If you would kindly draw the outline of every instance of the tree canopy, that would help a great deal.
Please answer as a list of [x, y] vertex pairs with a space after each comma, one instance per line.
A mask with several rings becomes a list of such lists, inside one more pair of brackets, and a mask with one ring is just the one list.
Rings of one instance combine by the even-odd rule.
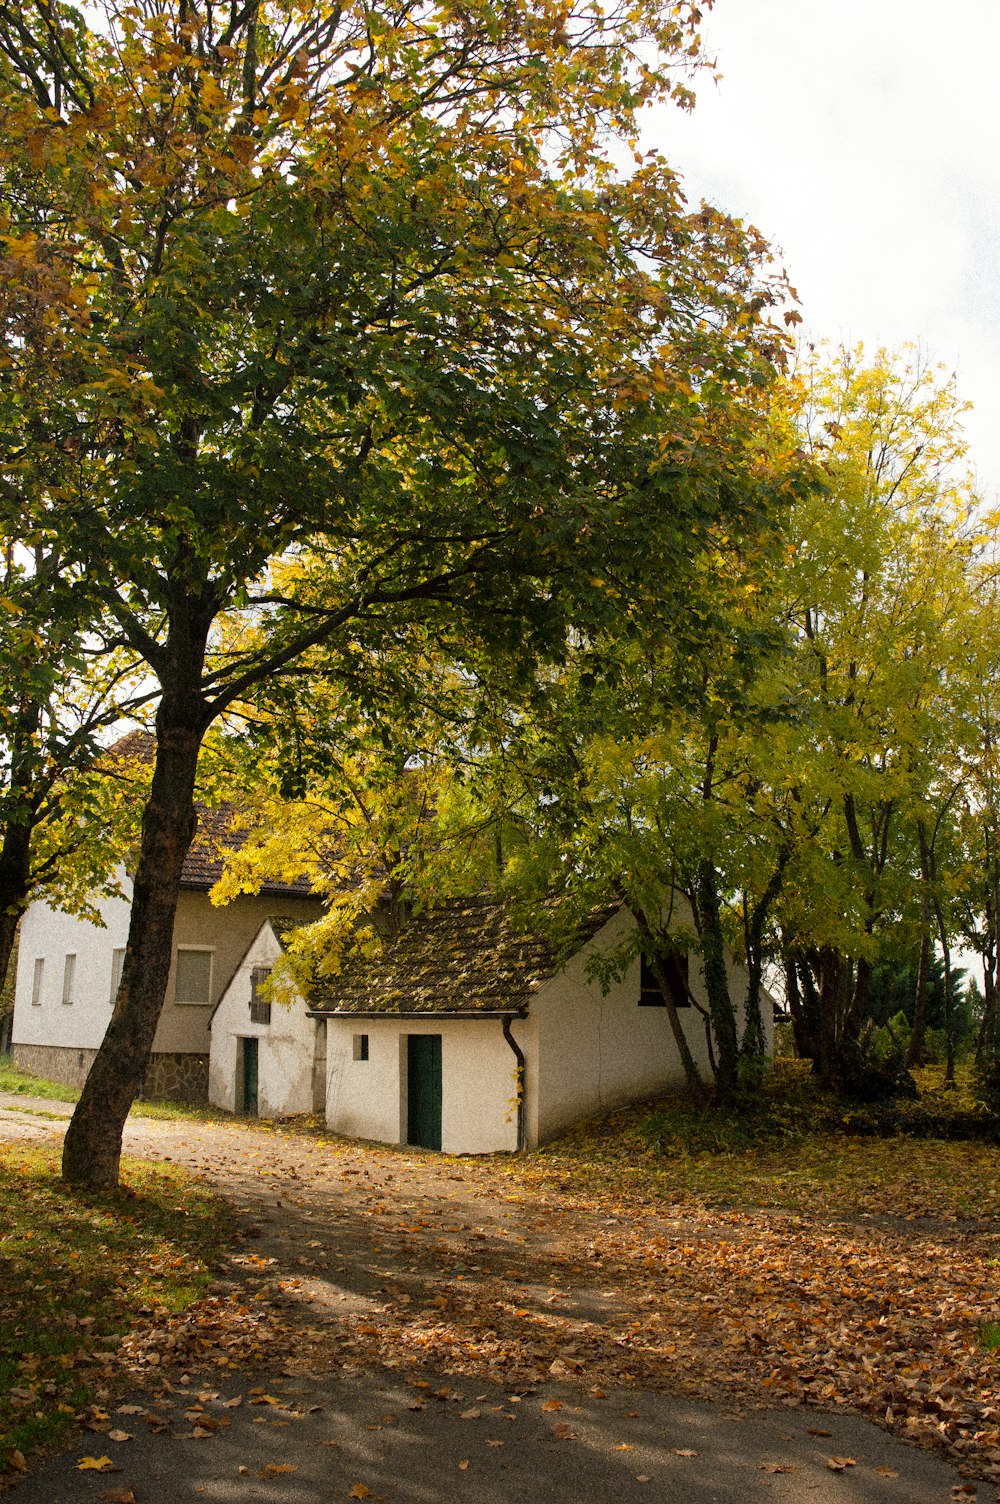
[[[70, 1181], [114, 1181], [121, 1127], [148, 1052], [163, 994], [180, 866], [193, 828], [192, 794], [199, 747], [210, 722], [249, 689], [322, 642], [346, 664], [417, 620], [471, 642], [557, 651], [570, 621], [585, 631], [619, 608], [623, 585], [682, 572], [695, 541], [720, 518], [755, 515], [768, 487], [747, 465], [747, 437], [782, 344], [766, 313], [784, 295], [759, 236], [706, 205], [689, 211], [674, 173], [655, 155], [619, 172], [620, 148], [634, 150], [637, 110], [657, 96], [688, 102], [686, 75], [698, 56], [695, 7], [513, 4], [502, 9], [427, 3], [323, 8], [264, 0], [224, 10], [175, 0], [146, 0], [84, 14], [50, 4], [0, 4], [0, 301], [8, 392], [2, 438], [3, 503], [34, 547], [58, 537], [64, 578], [77, 604], [110, 617], [158, 684], [157, 758], [135, 878], [132, 928], [116, 1010], [67, 1137], [64, 1171]], [[288, 576], [272, 561], [306, 553], [311, 564]]]

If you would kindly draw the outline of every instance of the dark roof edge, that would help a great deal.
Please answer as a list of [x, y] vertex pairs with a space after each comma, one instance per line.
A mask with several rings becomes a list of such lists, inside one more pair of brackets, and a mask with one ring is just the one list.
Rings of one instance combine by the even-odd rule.
[[[233, 902], [242, 897], [275, 897], [317, 902], [322, 902], [322, 894], [311, 892], [303, 892], [288, 884], [263, 882], [258, 892], [249, 894], [240, 893], [227, 902]], [[186, 878], [182, 877], [179, 883], [180, 890], [208, 893], [217, 883], [219, 879]], [[129, 873], [129, 877], [134, 881], [134, 874]]]
[[358, 1011], [352, 1010], [306, 1009], [307, 1016], [314, 1018], [352, 1018], [370, 1020], [385, 1018], [424, 1019], [440, 1020], [447, 1019], [469, 1019], [518, 1020], [528, 1017], [528, 1008], [519, 1009], [491, 1010], [421, 1010], [387, 1009]]

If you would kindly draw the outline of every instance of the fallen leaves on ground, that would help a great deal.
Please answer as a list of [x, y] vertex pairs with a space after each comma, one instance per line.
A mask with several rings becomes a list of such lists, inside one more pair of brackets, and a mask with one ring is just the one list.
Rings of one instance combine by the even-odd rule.
[[[941, 1448], [968, 1473], [1000, 1479], [1000, 1361], [978, 1342], [980, 1325], [1000, 1319], [995, 1262], [1000, 1256], [1000, 1153], [989, 1145], [847, 1140], [794, 1145], [784, 1153], [689, 1157], [674, 1165], [639, 1163], [608, 1142], [602, 1160], [585, 1139], [546, 1154], [459, 1163], [442, 1156], [275, 1134], [254, 1159], [232, 1147], [223, 1155], [207, 1131], [197, 1164], [253, 1214], [260, 1255], [235, 1254], [236, 1288], [205, 1297], [180, 1316], [151, 1315], [123, 1342], [116, 1362], [144, 1382], [175, 1367], [208, 1371], [313, 1373], [381, 1366], [415, 1376], [423, 1371], [503, 1384], [513, 1395], [538, 1389], [541, 1411], [557, 1413], [563, 1401], [544, 1397], [554, 1380], [599, 1400], [621, 1386], [643, 1386], [692, 1397], [860, 1412], [913, 1441]], [[417, 1379], [412, 1411], [461, 1397]], [[271, 1403], [261, 1390], [244, 1403]], [[844, 1472], [853, 1459], [830, 1458]]]

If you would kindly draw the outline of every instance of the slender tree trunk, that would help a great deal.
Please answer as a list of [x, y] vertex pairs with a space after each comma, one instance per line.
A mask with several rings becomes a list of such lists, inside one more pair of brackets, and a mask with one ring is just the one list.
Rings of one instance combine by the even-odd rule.
[[941, 906], [938, 902], [935, 907], [939, 939], [942, 947], [944, 979], [944, 1011], [946, 1046], [946, 1061], [945, 1084], [950, 1087], [955, 1086], [955, 1025], [952, 989], [952, 973], [948, 932]]
[[842, 957], [832, 948], [824, 947], [820, 954], [820, 974], [819, 978], [817, 1048], [814, 1058], [814, 1070], [825, 1084], [832, 1083], [835, 1073], [838, 1047], [840, 1036], [840, 1002], [843, 984], [844, 963]]
[[808, 1052], [805, 1048], [805, 1038], [803, 1008], [796, 963], [794, 958], [786, 947], [783, 957], [786, 999], [791, 1017], [793, 1044], [795, 1058], [806, 1058]]
[[815, 1062], [819, 1052], [819, 995], [817, 991], [814, 972], [808, 956], [790, 947], [785, 952], [786, 990], [789, 1007], [791, 1012], [795, 1057]]
[[712, 1030], [718, 1054], [716, 1077], [717, 1092], [723, 1100], [732, 1095], [737, 1083], [739, 1048], [735, 1013], [729, 988], [721, 921], [721, 907], [717, 889], [715, 868], [711, 862], [702, 862], [699, 867], [697, 885], [697, 917]]
[[998, 980], [998, 958], [1000, 927], [1000, 857], [995, 836], [990, 824], [986, 821], [984, 828], [986, 890], [983, 956], [984, 984], [984, 1009], [976, 1044], [976, 1067], [982, 1071], [997, 1055], [998, 1034], [1000, 1030], [1000, 986]]
[[923, 1064], [925, 1049], [926, 1013], [926, 997], [931, 938], [931, 913], [926, 881], [922, 883], [921, 904], [921, 926], [920, 945], [914, 1002], [913, 1023], [907, 1055], [907, 1064], [910, 1068]]
[[791, 847], [782, 850], [775, 868], [745, 927], [747, 959], [748, 983], [744, 1015], [744, 1025], [741, 1053], [747, 1057], [763, 1057], [765, 1049], [765, 1031], [761, 1008], [761, 997], [765, 927], [773, 905], [781, 890], [785, 869], [791, 856]]
[[97, 1187], [117, 1185], [123, 1127], [142, 1080], [160, 1016], [172, 954], [175, 913], [183, 864], [195, 830], [194, 788], [199, 752], [207, 722], [197, 697], [176, 700], [164, 694], [157, 718], [157, 752], [151, 791], [143, 818], [140, 851], [135, 877], [130, 927], [120, 988], [107, 1033], [90, 1072], [66, 1134], [63, 1158], [63, 1180], [73, 1186]]
[[677, 968], [672, 969], [666, 965], [657, 943], [653, 929], [646, 914], [640, 909], [633, 909], [633, 913], [643, 944], [643, 948], [661, 991], [667, 1009], [668, 1019], [687, 1083], [693, 1095], [702, 1102], [706, 1096], [706, 1088], [688, 1044], [677, 1006], [676, 989], [678, 985]]
[[850, 1045], [856, 1045], [859, 1041], [866, 1018], [872, 971], [871, 963], [866, 957], [858, 957], [854, 971], [854, 983], [843, 1016], [841, 1029], [842, 1041]]

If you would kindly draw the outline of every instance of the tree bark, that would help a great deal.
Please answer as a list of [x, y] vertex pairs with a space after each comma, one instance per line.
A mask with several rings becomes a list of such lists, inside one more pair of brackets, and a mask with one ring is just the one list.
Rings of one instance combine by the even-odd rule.
[[199, 752], [207, 722], [202, 704], [164, 695], [157, 718], [157, 753], [150, 795], [143, 818], [140, 850], [135, 876], [130, 926], [119, 991], [107, 1033], [89, 1074], [65, 1137], [62, 1172], [65, 1183], [82, 1187], [104, 1187], [117, 1185], [123, 1128], [146, 1069], [164, 999], [173, 946], [174, 920], [183, 864], [195, 830], [194, 788]]
[[942, 949], [944, 980], [944, 1014], [946, 1045], [946, 1062], [945, 1085], [954, 1089], [955, 1083], [955, 1014], [952, 991], [953, 987], [950, 944], [947, 926], [941, 903], [935, 902], [935, 911], [939, 939]]
[[722, 1101], [732, 1096], [737, 1084], [739, 1047], [735, 1013], [729, 988], [721, 920], [721, 906], [718, 893], [715, 867], [709, 862], [702, 862], [698, 869], [696, 919], [702, 947], [704, 973], [713, 1033], [718, 1055], [715, 1087]]
[[30, 821], [26, 823], [8, 824], [0, 848], [0, 992], [5, 985], [18, 924], [27, 906], [31, 885], [31, 854], [32, 826]]
[[931, 914], [926, 877], [922, 873], [921, 914], [921, 928], [920, 945], [914, 1002], [913, 1024], [907, 1054], [907, 1065], [912, 1068], [923, 1064], [925, 1051], [927, 978], [929, 965], [931, 936]]
[[643, 942], [643, 949], [662, 993], [671, 1029], [689, 1088], [697, 1100], [704, 1101], [706, 1094], [706, 1088], [688, 1044], [677, 1006], [678, 1002], [688, 1002], [687, 998], [678, 996], [678, 989], [684, 988], [677, 965], [668, 965], [657, 942], [652, 926], [644, 910], [635, 907], [632, 911]]

